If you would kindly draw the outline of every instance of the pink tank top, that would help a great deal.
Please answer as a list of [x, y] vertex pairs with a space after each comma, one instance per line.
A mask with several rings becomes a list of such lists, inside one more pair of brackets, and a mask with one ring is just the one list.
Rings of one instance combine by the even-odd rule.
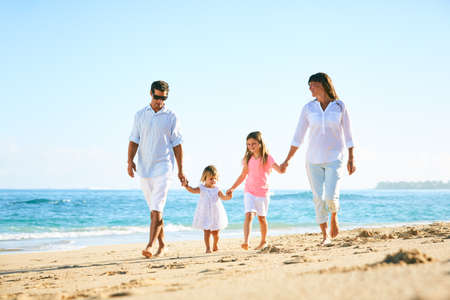
[[248, 162], [248, 173], [245, 185], [244, 191], [250, 193], [255, 196], [260, 197], [265, 197], [267, 194], [269, 189], [268, 182], [268, 178], [271, 171], [274, 160], [272, 156], [269, 154], [265, 165], [263, 167], [261, 158], [256, 159], [252, 156]]

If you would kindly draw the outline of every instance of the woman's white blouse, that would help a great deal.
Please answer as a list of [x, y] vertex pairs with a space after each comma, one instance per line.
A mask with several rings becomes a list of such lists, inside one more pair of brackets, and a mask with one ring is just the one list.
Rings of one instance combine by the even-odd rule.
[[317, 164], [331, 162], [339, 159], [343, 159], [344, 141], [347, 148], [354, 147], [352, 139], [349, 116], [344, 104], [341, 100], [336, 100], [329, 103], [324, 111], [317, 100], [313, 100], [305, 105], [302, 110], [294, 136], [291, 145], [297, 147], [303, 143], [306, 133], [309, 127], [309, 144], [306, 156], [306, 161], [310, 163]]

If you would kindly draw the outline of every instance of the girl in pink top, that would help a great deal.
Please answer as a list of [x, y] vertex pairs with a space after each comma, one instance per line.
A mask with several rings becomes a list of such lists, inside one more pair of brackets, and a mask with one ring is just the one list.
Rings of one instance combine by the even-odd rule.
[[227, 194], [232, 192], [246, 179], [244, 191], [245, 220], [244, 225], [244, 242], [241, 246], [244, 250], [248, 250], [248, 243], [251, 230], [252, 221], [255, 214], [257, 214], [260, 225], [261, 235], [261, 241], [258, 247], [254, 248], [257, 250], [264, 248], [267, 244], [266, 240], [268, 225], [266, 218], [270, 198], [269, 193], [268, 178], [273, 167], [278, 173], [283, 173], [280, 167], [268, 153], [265, 145], [262, 139], [261, 132], [257, 131], [250, 133], [247, 137], [247, 146], [243, 162], [243, 168], [241, 173], [231, 188], [227, 190]]

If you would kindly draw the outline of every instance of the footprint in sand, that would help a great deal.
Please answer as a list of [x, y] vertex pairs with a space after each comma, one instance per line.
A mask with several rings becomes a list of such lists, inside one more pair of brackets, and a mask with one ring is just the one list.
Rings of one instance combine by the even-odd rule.
[[170, 269], [179, 269], [187, 267], [184, 265], [186, 264], [175, 262], [173, 263], [168, 265], [167, 267]]
[[200, 273], [205, 273], [205, 275], [211, 275], [222, 274], [222, 271], [226, 270], [224, 268], [220, 268], [218, 269], [206, 269], [199, 272]]
[[116, 293], [111, 294], [108, 296], [112, 298], [117, 297], [124, 297], [133, 295], [129, 292], [118, 292]]
[[151, 265], [153, 264], [147, 266], [147, 268], [151, 269], [160, 268], [164, 268], [167, 266], [163, 264], [159, 265]]
[[366, 254], [371, 252], [369, 251], [356, 251], [352, 253], [355, 255], [362, 254]]
[[223, 257], [217, 261], [220, 263], [234, 262], [237, 261], [237, 258], [233, 257]]
[[164, 291], [169, 292], [173, 292], [181, 290], [183, 290], [183, 285], [176, 283], [175, 284], [171, 284], [171, 287], [168, 288]]
[[307, 257], [303, 256], [302, 256], [295, 255], [291, 257], [293, 257], [294, 258], [283, 262], [285, 264], [295, 264], [299, 263], [312, 262], [313, 260]]
[[391, 234], [382, 234], [380, 238], [384, 240], [389, 239], [394, 239], [395, 237]]
[[272, 245], [269, 245], [265, 247], [258, 252], [260, 253], [281, 253], [282, 251], [282, 249]]
[[378, 235], [379, 233], [380, 232], [369, 230], [362, 230], [358, 235], [358, 237], [366, 238], [370, 237], [374, 237]]
[[110, 271], [100, 274], [101, 276], [106, 275], [110, 276], [117, 275], [123, 275], [129, 273], [126, 271]]

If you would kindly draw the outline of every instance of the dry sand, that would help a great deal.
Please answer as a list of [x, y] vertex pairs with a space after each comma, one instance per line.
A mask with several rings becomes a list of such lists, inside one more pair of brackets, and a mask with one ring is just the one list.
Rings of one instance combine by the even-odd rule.
[[[220, 241], [220, 252], [205, 255], [202, 241], [169, 243], [167, 256], [147, 260], [141, 256], [142, 244], [89, 247], [81, 250], [38, 253], [10, 254], [0, 256], [0, 299], [102, 299], [106, 298], [135, 299], [370, 299], [420, 300], [425, 299], [450, 299], [450, 223], [437, 223], [429, 225], [422, 225], [375, 229], [357, 229], [343, 232], [327, 247], [317, 245], [321, 239], [319, 234], [300, 234], [269, 237], [269, 246], [261, 251], [239, 249], [240, 240], [230, 239]], [[253, 239], [251, 244], [256, 247], [258, 240]]]

